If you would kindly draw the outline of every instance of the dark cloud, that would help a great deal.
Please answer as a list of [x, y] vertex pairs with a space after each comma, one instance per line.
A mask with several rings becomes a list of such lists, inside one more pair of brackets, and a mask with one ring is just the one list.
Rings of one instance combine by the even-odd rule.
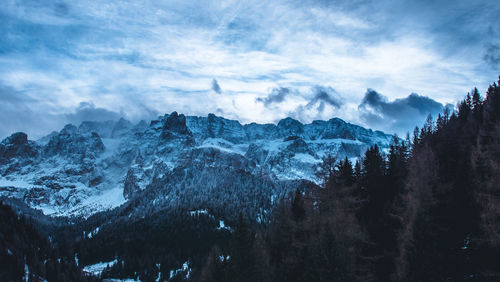
[[222, 92], [222, 90], [216, 79], [214, 79], [213, 78], [212, 83], [211, 89], [218, 94], [221, 94]]
[[338, 93], [331, 87], [326, 87], [317, 85], [311, 88], [311, 93], [301, 93], [297, 90], [283, 87], [277, 88], [272, 89], [271, 93], [267, 97], [263, 98], [257, 98], [256, 100], [263, 103], [267, 107], [273, 104], [278, 104], [284, 102], [287, 97], [293, 94], [308, 99], [308, 104], [300, 106], [303, 108], [310, 109], [317, 105], [319, 112], [323, 112], [326, 104], [334, 107], [335, 108], [339, 108], [342, 104], [341, 100]]
[[267, 107], [274, 103], [280, 103], [284, 101], [287, 96], [292, 92], [289, 88], [281, 87], [279, 88], [274, 88], [268, 96], [264, 98], [257, 98], [256, 100], [263, 103]]
[[83, 121], [100, 121], [117, 120], [125, 115], [123, 113], [119, 113], [102, 108], [96, 108], [92, 102], [81, 102], [74, 112], [75, 113], [65, 114], [67, 121], [74, 124], [79, 124]]
[[323, 111], [325, 103], [330, 105], [334, 107], [334, 108], [338, 108], [343, 104], [336, 90], [331, 87], [315, 86], [311, 89], [314, 94], [313, 98], [312, 98], [306, 106], [307, 107], [309, 108], [313, 106], [319, 102], [320, 104], [318, 110]]
[[500, 46], [497, 44], [487, 44], [486, 49], [486, 53], [483, 58], [491, 67], [495, 69], [499, 69], [500, 65]]
[[[430, 98], [413, 93], [407, 97], [399, 99], [389, 102], [386, 97], [371, 89], [368, 89], [361, 103], [358, 107], [361, 119], [370, 126], [388, 132], [404, 133], [412, 130], [413, 127], [421, 125], [429, 114], [435, 117], [444, 110], [444, 105]], [[446, 105], [447, 108], [452, 105]]]

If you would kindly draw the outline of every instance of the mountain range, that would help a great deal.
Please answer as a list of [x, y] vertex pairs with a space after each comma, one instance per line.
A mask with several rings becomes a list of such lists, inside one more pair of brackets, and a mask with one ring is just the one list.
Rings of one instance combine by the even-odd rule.
[[[374, 131], [334, 118], [327, 121], [316, 120], [306, 125], [292, 118], [281, 119], [277, 124], [244, 124], [211, 114], [205, 117], [189, 116], [172, 112], [149, 122], [141, 121], [136, 124], [124, 119], [100, 122], [86, 121], [77, 126], [71, 124], [36, 141], [29, 140], [27, 134], [20, 132], [12, 134], [0, 143], [0, 195], [12, 199], [18, 199], [32, 208], [41, 210], [45, 215], [87, 218], [95, 213], [115, 208], [126, 203], [141, 202], [144, 209], [135, 209], [136, 213], [141, 214], [158, 206], [180, 207], [191, 210], [211, 208], [226, 213], [231, 210], [231, 205], [241, 208], [260, 221], [264, 215], [266, 208], [272, 206], [275, 200], [295, 189], [320, 181], [315, 174], [315, 167], [327, 154], [339, 159], [357, 160], [370, 146], [377, 144], [382, 150], [387, 149], [393, 137], [380, 131]], [[258, 200], [260, 205], [248, 204], [246, 199]]]

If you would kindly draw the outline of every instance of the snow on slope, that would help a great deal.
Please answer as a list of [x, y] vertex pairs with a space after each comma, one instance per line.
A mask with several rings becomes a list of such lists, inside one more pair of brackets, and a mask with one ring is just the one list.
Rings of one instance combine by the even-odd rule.
[[83, 267], [83, 271], [91, 274], [95, 276], [99, 276], [106, 268], [107, 267], [111, 267], [117, 263], [118, 263], [118, 260], [116, 258], [115, 260], [107, 262], [101, 262]]
[[[195, 163], [216, 168], [221, 160], [227, 168], [239, 170], [243, 159], [247, 164], [244, 169], [252, 173], [268, 172], [276, 181], [283, 180], [305, 179], [315, 181], [314, 166], [327, 154], [340, 158], [348, 157], [351, 161], [362, 155], [369, 146], [376, 144], [386, 149], [392, 138], [378, 131], [373, 131], [335, 119], [304, 124], [290, 118], [282, 120], [277, 124], [253, 124], [242, 125], [238, 122], [211, 115], [207, 117], [186, 117], [175, 112], [158, 118], [148, 125], [143, 121], [135, 125], [125, 120], [105, 122], [84, 122], [78, 127], [69, 124], [59, 132], [54, 132], [39, 142], [29, 141], [24, 133], [16, 133], [0, 142], [0, 196], [17, 198], [51, 216], [72, 216], [87, 217], [97, 212], [120, 206], [139, 191], [146, 189], [153, 179], [166, 176], [181, 164], [185, 167]], [[221, 152], [223, 157], [215, 157], [211, 149]]]

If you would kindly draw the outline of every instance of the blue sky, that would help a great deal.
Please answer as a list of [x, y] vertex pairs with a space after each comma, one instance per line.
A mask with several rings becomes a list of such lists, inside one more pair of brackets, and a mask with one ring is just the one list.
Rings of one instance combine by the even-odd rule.
[[496, 1], [243, 1], [67, 1], [3, 0], [0, 11], [0, 137], [4, 137], [15, 131], [25, 131], [33, 138], [37, 138], [70, 122], [77, 124], [83, 120], [103, 120], [122, 116], [135, 121], [174, 111], [192, 115], [205, 115], [211, 112], [243, 122], [273, 122], [290, 115], [304, 122], [335, 117], [376, 129], [403, 134], [422, 122], [429, 111], [436, 112], [449, 103], [454, 104], [476, 85], [482, 91], [500, 75], [500, 22], [497, 18], [500, 8]]

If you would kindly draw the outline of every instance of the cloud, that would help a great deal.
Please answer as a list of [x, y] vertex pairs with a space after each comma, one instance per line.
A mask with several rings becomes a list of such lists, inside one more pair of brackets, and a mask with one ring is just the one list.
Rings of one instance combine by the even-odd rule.
[[255, 101], [274, 111], [284, 113], [288, 116], [295, 118], [303, 122], [310, 122], [315, 119], [328, 119], [335, 113], [340, 114], [338, 110], [344, 103], [340, 95], [336, 90], [329, 86], [316, 85], [309, 88], [300, 88], [285, 87], [273, 88], [267, 96], [263, 97], [258, 97]]
[[[79, 106], [81, 102], [94, 103], [95, 110], [101, 108], [119, 114], [123, 113], [130, 119], [174, 111], [192, 115], [203, 115], [221, 109], [227, 117], [238, 117], [241, 122], [273, 122], [289, 114], [299, 116], [306, 121], [313, 118], [330, 118], [335, 115], [352, 122], [365, 122], [358, 115], [358, 105], [363, 96], [363, 89], [374, 88], [394, 99], [394, 93], [420, 93], [442, 103], [456, 103], [472, 86], [478, 86], [481, 92], [498, 76], [498, 42], [487, 32], [500, 28], [498, 17], [500, 7], [490, 0], [442, 1], [381, 0], [331, 1], [262, 0], [250, 1], [148, 1], [139, 3], [131, 0], [116, 1], [96, 0], [69, 1], [61, 0], [31, 1], [3, 0], [0, 8], [0, 83], [30, 99], [15, 102], [17, 106], [8, 108], [11, 114], [20, 117], [31, 110], [38, 119], [45, 117], [52, 122], [57, 117], [64, 123]], [[310, 90], [317, 85], [333, 85], [343, 98], [335, 101], [336, 93]], [[11, 124], [9, 131], [31, 128], [28, 120]], [[200, 92], [208, 99], [199, 104]], [[287, 86], [288, 94], [278, 86]], [[485, 55], [484, 46], [492, 47]], [[217, 80], [223, 81], [223, 92]], [[0, 107], [6, 108], [9, 101]], [[207, 89], [209, 80], [213, 84]]]
[[323, 109], [325, 104], [327, 104], [335, 108], [339, 108], [343, 103], [340, 98], [339, 94], [331, 87], [327, 87], [316, 85], [311, 87], [308, 92], [302, 92], [297, 89], [286, 87], [273, 88], [269, 94], [265, 98], [260, 97], [255, 100], [262, 103], [267, 107], [271, 106], [273, 104], [279, 104], [285, 102], [285, 99], [290, 96], [301, 97], [308, 101], [306, 105], [303, 105], [307, 108], [311, 108], [315, 105], [320, 104]]
[[[413, 93], [406, 97], [390, 101], [384, 96], [372, 89], [368, 89], [362, 101], [359, 105], [360, 117], [365, 123], [375, 128], [383, 130], [387, 132], [395, 132], [399, 134], [404, 134], [412, 129], [412, 127], [421, 125], [429, 114], [435, 117], [444, 110], [444, 105], [430, 98]], [[446, 105], [448, 108], [450, 105]]]
[[60, 130], [65, 124], [70, 123], [77, 125], [84, 121], [98, 121], [117, 120], [122, 116], [134, 122], [144, 119], [149, 120], [158, 116], [158, 112], [139, 103], [136, 106], [138, 112], [117, 112], [104, 108], [95, 106], [93, 102], [80, 102], [77, 107], [62, 108], [53, 104], [51, 100], [41, 99], [33, 96], [29, 90], [20, 91], [8, 86], [0, 84], [0, 140], [15, 132], [20, 131], [28, 133], [30, 139], [37, 139], [51, 132]]
[[263, 98], [260, 97], [256, 99], [259, 102], [261, 102], [267, 107], [274, 103], [282, 103], [285, 99], [291, 92], [289, 88], [283, 87], [279, 87], [281, 88], [273, 88], [271, 92], [267, 97]]
[[222, 90], [216, 79], [213, 79], [212, 82], [211, 88], [215, 93], [220, 94], [222, 93]]
[[486, 54], [484, 55], [484, 59], [492, 68], [497, 69], [500, 67], [500, 46], [495, 44], [488, 44], [486, 47]]
[[115, 112], [102, 108], [96, 108], [92, 102], [81, 102], [77, 108], [75, 109], [73, 113], [65, 114], [67, 121], [74, 124], [78, 125], [83, 121], [99, 121], [118, 120], [119, 118], [124, 116], [124, 114]]
[[44, 134], [48, 133], [47, 129], [51, 128], [55, 129], [62, 125], [60, 117], [52, 114], [50, 105], [46, 103], [42, 103], [25, 92], [15, 90], [11, 87], [0, 84], [0, 139], [2, 139], [17, 131], [29, 132], [31, 139], [33, 136], [40, 137]]
[[[340, 98], [338, 93], [331, 87], [315, 86], [311, 89], [314, 94], [313, 98], [310, 101], [306, 106], [307, 107], [311, 107], [317, 103], [319, 102], [320, 104], [324, 105], [324, 103], [328, 104], [333, 107], [335, 108], [339, 108], [343, 103]], [[324, 108], [324, 106], [321, 107]]]

